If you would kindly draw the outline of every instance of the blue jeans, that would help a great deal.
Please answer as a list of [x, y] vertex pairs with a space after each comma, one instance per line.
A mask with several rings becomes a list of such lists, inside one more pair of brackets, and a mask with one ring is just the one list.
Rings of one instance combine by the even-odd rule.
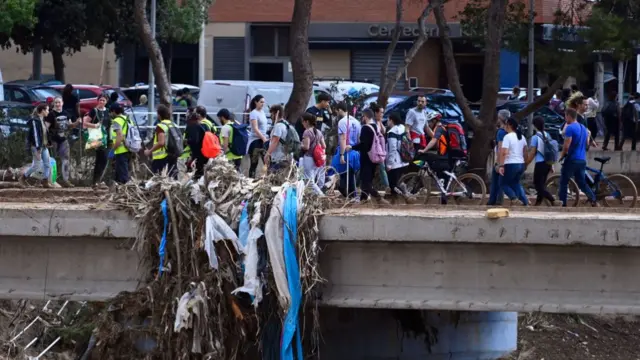
[[501, 177], [497, 171], [496, 173], [495, 166], [492, 171], [490, 186], [490, 193], [489, 200], [487, 205], [492, 206], [498, 204], [502, 204], [504, 196], [504, 191], [503, 193], [501, 181], [502, 175]]
[[559, 189], [559, 198], [562, 202], [562, 206], [566, 208], [567, 200], [568, 184], [571, 177], [573, 177], [580, 190], [585, 194], [590, 201], [595, 201], [595, 196], [591, 188], [587, 185], [585, 177], [586, 169], [586, 160], [570, 160], [568, 159], [564, 161], [561, 169], [561, 173]]
[[524, 205], [528, 205], [528, 200], [526, 194], [522, 185], [520, 182], [525, 170], [524, 164], [505, 164], [504, 169], [504, 174], [501, 180], [501, 185], [502, 189], [509, 199], [512, 200], [519, 199]]
[[130, 152], [115, 155], [115, 181], [120, 184], [126, 184], [129, 180], [129, 164]]
[[37, 150], [35, 147], [31, 147], [32, 159], [32, 163], [30, 167], [25, 171], [25, 177], [30, 177], [33, 172], [39, 169], [41, 163], [44, 174], [44, 178], [43, 180], [51, 178], [51, 166], [49, 150], [44, 147], [41, 150], [41, 160], [37, 160]]

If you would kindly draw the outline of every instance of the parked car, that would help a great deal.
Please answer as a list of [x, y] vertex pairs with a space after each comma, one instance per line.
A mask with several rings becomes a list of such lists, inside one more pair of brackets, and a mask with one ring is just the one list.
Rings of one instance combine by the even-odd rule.
[[[534, 111], [534, 117], [541, 116], [545, 122], [545, 129], [553, 139], [557, 140], [560, 144], [562, 142], [561, 129], [565, 122], [563, 116], [553, 111], [547, 106], [543, 106]], [[496, 111], [507, 109], [513, 114], [514, 114], [523, 109], [528, 105], [527, 102], [521, 101], [509, 101], [498, 106]], [[528, 119], [526, 116], [521, 122], [522, 130], [525, 134], [528, 129]]]
[[54, 98], [62, 95], [55, 89], [48, 86], [37, 85], [35, 86], [20, 84], [10, 82], [8, 83], [4, 83], [3, 87], [4, 91], [4, 100], [6, 101], [30, 104], [36, 106], [41, 103], [50, 101]]
[[427, 87], [414, 87], [416, 88], [411, 88], [410, 91], [415, 92], [423, 93], [425, 94], [436, 93], [453, 96], [454, 95], [452, 91], [448, 89], [435, 88]]
[[[427, 99], [427, 108], [433, 111], [440, 113], [444, 121], [456, 121], [460, 123], [465, 131], [465, 134], [468, 139], [473, 139], [473, 131], [469, 128], [468, 124], [465, 120], [462, 111], [458, 105], [454, 96], [436, 91], [427, 94], [410, 91], [399, 91], [392, 93], [389, 97], [387, 106], [383, 116], [385, 122], [391, 112], [399, 112], [404, 119], [410, 108], [415, 107], [418, 96], [423, 94]], [[372, 102], [376, 101], [378, 94], [372, 94], [364, 103], [364, 108], [367, 108]]]
[[[127, 98], [131, 100], [133, 106], [139, 105], [139, 100], [141, 95], [148, 95], [149, 86], [146, 84], [136, 84], [135, 86], [121, 89], [123, 93]], [[178, 90], [181, 90], [185, 88], [189, 89], [195, 104], [198, 100], [200, 91], [200, 88], [192, 85], [184, 84], [171, 84], [172, 97], [175, 97]], [[160, 100], [158, 91], [156, 86], [155, 95], [155, 104], [159, 104]]]
[[29, 120], [35, 106], [27, 103], [17, 102], [0, 101], [0, 136], [8, 136], [13, 132], [26, 129], [28, 120]]
[[[74, 89], [73, 93], [77, 96], [80, 102], [80, 110], [81, 114], [85, 114], [97, 106], [99, 95], [104, 94], [110, 97], [112, 92], [117, 92], [119, 96], [118, 101], [123, 107], [129, 107], [132, 105], [130, 101], [119, 88], [108, 86], [89, 85], [77, 84], [79, 85], [72, 84]], [[65, 85], [52, 85], [51, 87], [61, 92], [64, 90]]]

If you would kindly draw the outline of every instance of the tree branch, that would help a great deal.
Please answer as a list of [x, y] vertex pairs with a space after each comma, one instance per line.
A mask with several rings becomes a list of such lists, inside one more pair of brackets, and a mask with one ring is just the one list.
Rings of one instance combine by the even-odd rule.
[[512, 116], [519, 121], [535, 111], [549, 102], [557, 90], [561, 88], [568, 78], [568, 76], [564, 75], [557, 78], [548, 90], [538, 98], [531, 103], [526, 106], [521, 110]]
[[384, 61], [381, 70], [380, 89], [383, 90], [379, 93], [377, 101], [379, 106], [386, 107], [391, 89], [387, 84], [391, 81], [390, 76], [388, 73], [389, 67], [395, 50], [400, 38], [402, 30], [403, 4], [403, 0], [396, 0], [396, 20], [392, 40], [387, 49]]
[[[423, 10], [417, 21], [420, 31], [420, 33], [417, 39], [415, 39], [412, 46], [405, 56], [402, 64], [398, 66], [394, 75], [383, 73], [382, 76], [386, 78], [385, 87], [381, 87], [378, 100], [386, 104], [388, 96], [402, 76], [411, 62], [427, 40], [428, 38], [428, 33], [426, 29], [426, 19], [432, 11], [435, 5], [442, 4], [442, 0], [430, 0]], [[390, 63], [393, 52], [388, 51], [387, 56]], [[400, 31], [396, 29], [396, 34], [393, 36], [399, 36]], [[399, 26], [396, 22], [396, 28]]]
[[[166, 105], [170, 105], [170, 98], [171, 94], [170, 89], [170, 84], [164, 63], [163, 57], [159, 45], [152, 35], [151, 27], [147, 19], [146, 14], [147, 0], [135, 0], [134, 7], [134, 16], [136, 21], [139, 26], [140, 34], [141, 39], [149, 56], [155, 78], [156, 84], [160, 97], [160, 102]], [[153, 84], [149, 84], [149, 86], [153, 86]]]
[[443, 11], [444, 6], [441, 4], [433, 9], [442, 45], [443, 56], [450, 88], [454, 94], [458, 104], [462, 110], [465, 121], [469, 121], [473, 128], [481, 127], [481, 122], [475, 117], [464, 95], [460, 82], [453, 51], [453, 46], [449, 34], [449, 28]]
[[293, 88], [289, 99], [285, 107], [285, 115], [290, 123], [296, 123], [301, 115], [305, 112], [308, 102], [313, 90], [313, 74], [311, 58], [308, 39], [308, 29], [311, 17], [312, 0], [295, 0], [291, 21], [290, 36], [291, 41], [290, 46], [291, 54], [296, 54], [291, 58], [293, 81]]

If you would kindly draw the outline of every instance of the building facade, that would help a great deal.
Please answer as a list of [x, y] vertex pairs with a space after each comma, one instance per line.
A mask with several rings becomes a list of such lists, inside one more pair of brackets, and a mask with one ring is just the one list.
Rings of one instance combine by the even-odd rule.
[[[210, 10], [210, 23], [206, 26], [205, 47], [205, 78], [225, 80], [245, 79], [250, 80], [287, 81], [292, 80], [289, 46], [289, 25], [294, 2], [286, 0], [259, 1], [251, 0], [217, 0]], [[395, 2], [386, 0], [354, 1], [314, 0], [309, 37], [314, 76], [326, 78], [339, 78], [379, 82], [382, 63], [394, 29]], [[126, 86], [148, 81], [148, 57], [143, 48], [132, 46], [126, 48], [121, 58], [117, 59], [110, 44], [103, 49], [86, 47], [74, 55], [65, 57], [67, 81], [75, 83], [100, 83]], [[479, 98], [479, 88], [471, 85], [482, 82], [483, 64], [482, 50], [466, 43], [456, 16], [464, 9], [466, 1], [447, 2], [444, 13], [448, 19], [458, 68], [465, 93], [471, 101]], [[399, 83], [399, 89], [411, 86], [430, 87], [448, 87], [441, 50], [438, 30], [431, 16], [426, 23], [431, 37], [419, 51]], [[198, 44], [174, 44], [162, 48], [172, 53], [171, 77], [173, 82], [198, 85]], [[401, 38], [392, 58], [391, 69], [403, 63], [406, 51], [410, 48], [419, 31], [416, 21], [424, 6], [419, 2], [406, 2]], [[31, 57], [10, 49], [0, 51], [0, 65], [5, 81], [28, 78], [31, 73]], [[501, 62], [501, 86], [513, 86], [520, 83], [522, 62], [519, 55], [503, 51]], [[557, 2], [546, 0], [536, 0], [538, 21], [542, 22], [552, 15]], [[43, 74], [54, 73], [50, 56], [43, 54]]]

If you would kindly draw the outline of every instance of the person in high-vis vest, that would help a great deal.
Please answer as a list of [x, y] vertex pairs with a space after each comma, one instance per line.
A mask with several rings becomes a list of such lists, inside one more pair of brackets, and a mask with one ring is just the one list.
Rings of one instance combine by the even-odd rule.
[[115, 165], [115, 180], [117, 183], [124, 184], [129, 181], [129, 172], [130, 152], [125, 145], [125, 139], [127, 135], [129, 123], [124, 114], [124, 111], [121, 105], [117, 103], [113, 103], [110, 107], [110, 113], [112, 118], [111, 135], [113, 142], [111, 150]]
[[[190, 109], [190, 110], [187, 114], [187, 125], [191, 121], [196, 122], [204, 128], [207, 131], [213, 132], [216, 135], [218, 135], [217, 130], [215, 126], [211, 121], [206, 118], [207, 114], [206, 110], [203, 106], [199, 106], [194, 109]], [[188, 161], [186, 162], [191, 162], [193, 159], [191, 148], [188, 144], [189, 142], [187, 138], [187, 132], [184, 133], [183, 139], [183, 143], [185, 144], [183, 152], [180, 158]]]
[[167, 106], [160, 104], [157, 109], [157, 115], [160, 120], [157, 124], [154, 133], [152, 148], [145, 150], [145, 154], [147, 157], [152, 156], [152, 171], [157, 174], [161, 173], [163, 169], [168, 168], [168, 174], [177, 179], [177, 156], [170, 155], [167, 151], [167, 138], [169, 135], [169, 127], [176, 126], [171, 120], [171, 112]]
[[232, 124], [236, 121], [232, 119], [232, 116], [229, 110], [223, 107], [217, 114], [218, 119], [223, 125], [220, 132], [220, 140], [223, 152], [229, 161], [233, 163], [239, 172], [243, 156], [234, 154], [230, 150], [233, 139], [233, 130]]

